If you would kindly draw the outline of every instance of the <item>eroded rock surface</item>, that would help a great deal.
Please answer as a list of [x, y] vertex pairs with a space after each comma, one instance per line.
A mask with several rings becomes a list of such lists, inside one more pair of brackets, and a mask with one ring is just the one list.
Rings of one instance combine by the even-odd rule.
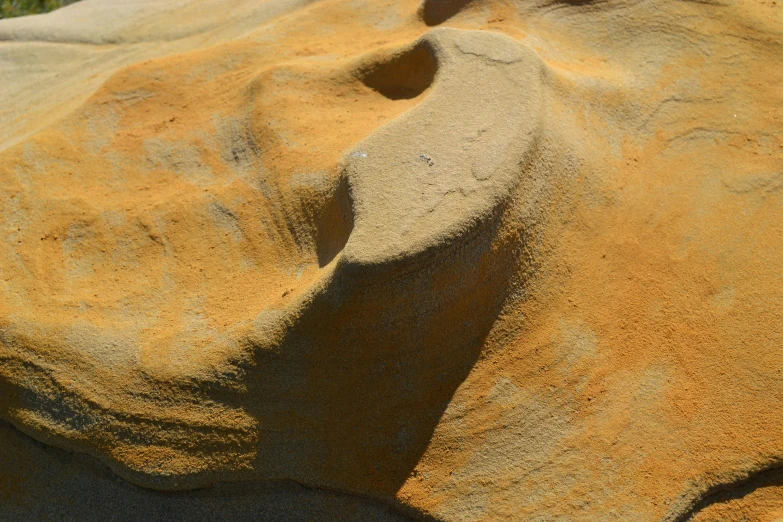
[[[776, 469], [783, 465], [783, 277], [783, 128], [783, 31], [783, 8], [772, 2], [497, 1], [281, 2], [182, 0], [175, 3], [83, 1], [50, 14], [0, 22], [0, 66], [7, 81], [0, 91], [0, 225], [0, 417], [0, 463], [0, 493], [8, 520], [34, 505], [40, 518], [94, 517], [79, 495], [67, 510], [48, 509], [85, 485], [133, 515], [142, 505], [152, 517], [207, 510], [239, 518], [374, 520], [775, 520], [782, 504]], [[42, 478], [48, 466], [63, 470], [63, 479]]]

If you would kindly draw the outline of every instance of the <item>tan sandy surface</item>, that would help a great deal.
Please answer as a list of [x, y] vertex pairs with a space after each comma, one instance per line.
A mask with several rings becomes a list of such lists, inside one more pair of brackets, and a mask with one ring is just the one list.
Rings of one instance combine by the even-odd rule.
[[783, 4], [774, 1], [512, 0], [131, 1], [85, 0], [49, 14], [0, 22], [0, 418], [0, 519], [112, 519], [90, 504], [115, 505], [117, 520], [184, 519], [286, 520], [591, 521], [780, 521], [783, 509], [783, 250]]

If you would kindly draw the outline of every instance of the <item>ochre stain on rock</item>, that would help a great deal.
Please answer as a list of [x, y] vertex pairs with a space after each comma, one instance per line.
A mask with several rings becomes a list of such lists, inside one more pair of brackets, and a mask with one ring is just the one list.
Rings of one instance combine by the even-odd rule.
[[[448, 521], [553, 520], [776, 520], [783, 502], [777, 471], [783, 464], [783, 277], [783, 68], [783, 8], [774, 2], [500, 1], [407, 1], [236, 2], [189, 0], [173, 5], [86, 0], [50, 14], [0, 22], [0, 54], [6, 86], [0, 97], [0, 417], [44, 444], [96, 457], [123, 479], [153, 490], [186, 490], [226, 483], [275, 484], [288, 480], [325, 493], [308, 506], [341, 506], [381, 521], [404, 517]], [[131, 505], [162, 493], [109, 486], [101, 468], [44, 448], [3, 424], [0, 462], [24, 462], [0, 467], [0, 498], [21, 507], [37, 479], [47, 460]], [[302, 494], [287, 487], [240, 494], [289, 499]], [[214, 501], [180, 492], [195, 505]], [[56, 488], [72, 492], [70, 477]]]

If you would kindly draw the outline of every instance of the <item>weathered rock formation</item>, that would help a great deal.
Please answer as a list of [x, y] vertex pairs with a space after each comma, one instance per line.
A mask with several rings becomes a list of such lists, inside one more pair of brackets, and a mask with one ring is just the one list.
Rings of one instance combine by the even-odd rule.
[[50, 14], [0, 22], [0, 226], [0, 520], [50, 519], [427, 520], [471, 522], [505, 520], [771, 521], [783, 517], [783, 277], [783, 56], [783, 7], [771, 1], [663, 2], [596, 0], [254, 1], [182, 0], [171, 2], [85, 0]]

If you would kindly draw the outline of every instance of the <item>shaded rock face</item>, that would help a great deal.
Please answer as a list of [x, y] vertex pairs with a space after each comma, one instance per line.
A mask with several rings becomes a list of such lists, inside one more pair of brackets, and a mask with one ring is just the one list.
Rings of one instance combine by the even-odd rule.
[[[169, 5], [86, 0], [50, 15], [0, 22], [0, 55], [8, 85], [0, 93], [0, 222], [0, 416], [8, 422], [0, 431], [0, 515], [15, 521], [30, 507], [37, 518], [101, 518], [81, 489], [117, 506], [117, 517], [197, 517], [202, 510], [238, 519], [433, 520], [776, 520], [783, 502], [778, 470], [783, 464], [783, 311], [782, 302], [783, 72], [780, 68], [783, 9], [775, 4], [605, 1], [245, 2], [185, 1]], [[56, 481], [45, 468], [63, 470]]]
[[116, 477], [104, 466], [86, 455], [74, 454], [36, 442], [4, 422], [0, 426], [0, 435], [3, 445], [0, 461], [4, 469], [0, 499], [3, 507], [0, 517], [3, 521], [60, 520], [76, 520], [89, 522], [169, 520], [208, 521], [221, 520], [287, 522], [330, 522], [336, 520], [355, 522], [403, 522], [412, 520], [388, 505], [366, 498], [305, 487], [288, 481], [227, 483], [204, 489], [176, 493], [143, 489]]

